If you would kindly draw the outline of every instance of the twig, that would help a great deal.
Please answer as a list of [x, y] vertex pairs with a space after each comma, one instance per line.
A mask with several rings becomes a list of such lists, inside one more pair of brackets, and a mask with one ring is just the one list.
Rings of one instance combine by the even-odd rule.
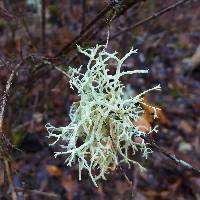
[[66, 72], [59, 68], [60, 67], [55, 66], [54, 68], [60, 72], [65, 76], [70, 79], [71, 79], [71, 76], [66, 73]]
[[10, 75], [8, 80], [7, 81], [5, 90], [3, 95], [1, 104], [0, 109], [0, 133], [4, 132], [3, 131], [3, 123], [4, 115], [6, 107], [6, 104], [9, 94], [13, 79], [17, 70], [18, 70], [22, 63], [21, 63], [17, 65], [12, 71]]
[[[60, 56], [64, 54], [65, 52], [70, 52], [70, 48], [74, 45], [78, 43], [80, 44], [81, 43], [84, 41], [88, 41], [96, 35], [99, 31], [103, 29], [105, 25], [105, 21], [104, 21], [96, 27], [94, 25], [106, 15], [107, 11], [110, 11], [114, 4], [110, 4], [104, 8], [89, 24], [85, 26], [82, 32], [77, 36], [69, 43], [64, 46], [54, 57], [50, 58], [52, 60], [56, 59]], [[125, 29], [115, 34], [108, 39], [111, 40], [112, 40], [127, 31], [131, 30], [144, 24], [151, 20], [152, 20], [173, 9], [177, 7], [186, 2], [190, 1], [192, 0], [180, 0], [173, 4], [150, 16]], [[39, 68], [42, 68], [46, 65], [42, 64], [38, 68], [34, 70], [34, 74]], [[72, 61], [78, 56], [74, 56], [72, 60], [71, 58]], [[107, 41], [102, 41], [102, 43], [105, 43]], [[119, 16], [115, 16], [116, 19]], [[135, 3], [139, 1], [134, 1]], [[133, 4], [134, 3], [130, 4], [133, 5]], [[90, 29], [93, 28], [92, 30]]]
[[130, 186], [132, 186], [131, 189], [131, 198], [132, 200], [135, 199], [136, 195], [138, 180], [138, 169], [135, 167], [133, 171], [132, 185]]
[[178, 165], [183, 166], [185, 168], [192, 170], [196, 173], [200, 175], [200, 170], [196, 168], [195, 168], [190, 164], [185, 161], [182, 160], [177, 158], [176, 156], [169, 153], [167, 151], [160, 147], [156, 144], [155, 143], [155, 142], [143, 135], [140, 135], [140, 137], [150, 144], [152, 147], [156, 149], [156, 150], [164, 155], [170, 159]]
[[129, 185], [132, 185], [133, 184], [131, 180], [130, 180], [126, 174], [126, 173], [123, 168], [119, 165], [119, 168], [122, 173], [122, 174], [126, 180]]
[[116, 4], [113, 2], [112, 2], [103, 9], [102, 10], [98, 15], [97, 13], [97, 16], [88, 24], [86, 26], [80, 34], [83, 34], [84, 33], [94, 25], [96, 24], [94, 23], [98, 23], [96, 22], [102, 19], [102, 17], [104, 17], [109, 10], [113, 8], [112, 7]]
[[[7, 13], [10, 14], [7, 16], [10, 18], [6, 19], [8, 18], [4, 18], [8, 21], [7, 22], [9, 25], [10, 27], [10, 21], [13, 20], [11, 21], [16, 21], [16, 24], [18, 19], [19, 21], [24, 28], [27, 35], [30, 40], [31, 43], [34, 48], [38, 50], [38, 48], [34, 38], [30, 31], [28, 26], [26, 22], [26, 21], [21, 13], [22, 12], [17, 11], [19, 12], [17, 14], [13, 14], [12, 12], [12, 16], [10, 13], [8, 13], [8, 11], [4, 9], [6, 12]], [[0, 18], [1, 16], [1, 11], [2, 13], [1, 9], [2, 9], [0, 6]], [[6, 1], [3, 3], [7, 3]], [[16, 3], [16, 1], [13, 2]]]
[[51, 198], [56, 198], [56, 199], [60, 198], [60, 196], [54, 193], [50, 192], [45, 192], [37, 190], [29, 190], [28, 192], [39, 195], [45, 196]]
[[23, 17], [19, 17], [20, 20], [25, 29], [26, 32], [29, 38], [31, 43], [32, 43], [33, 47], [35, 47], [38, 51], [38, 47], [36, 42], [33, 36], [30, 31], [28, 26], [24, 18]]
[[[108, 19], [108, 15], [105, 21], [105, 17], [106, 15], [111, 9], [115, 9], [113, 7], [117, 1], [113, 1], [115, 2], [112, 2], [101, 11], [89, 24], [85, 26], [81, 33], [77, 36], [71, 41], [62, 48], [54, 57], [48, 58], [48, 60], [54, 60], [61, 56], [66, 52], [66, 54], [70, 52], [75, 44], [80, 44], [84, 42], [84, 41], [88, 41], [92, 38], [101, 30], [105, 27], [110, 20], [109, 19], [113, 19], [113, 15], [110, 15]], [[133, 1], [127, 0], [123, 0], [125, 6], [122, 6], [123, 8], [121, 12], [115, 13], [115, 19], [121, 15], [124, 12], [140, 1], [138, 0]], [[37, 72], [40, 69], [45, 67], [44, 63], [41, 63], [39, 66], [32, 71], [33, 74]], [[68, 62], [70, 62], [77, 58], [77, 54]], [[98, 22], [101, 21], [101, 23]], [[98, 25], [95, 24], [99, 23], [98, 24]]]
[[60, 56], [64, 53], [66, 52], [69, 53], [74, 44], [79, 44], [84, 41], [82, 40], [89, 37], [91, 38], [90, 36], [92, 33], [92, 37], [93, 36], [97, 34], [93, 34], [94, 30], [101, 30], [111, 22], [113, 18], [115, 19], [120, 16], [134, 5], [142, 1], [137, 0], [133, 1], [127, 0], [122, 0], [120, 4], [121, 4], [121, 6], [120, 11], [116, 12], [114, 7], [117, 3], [117, 1], [113, 1], [102, 10], [89, 24], [85, 26], [81, 33], [77, 36], [69, 43], [64, 46], [59, 52], [59, 53], [55, 55], [55, 58]]
[[[135, 28], [140, 26], [152, 20], [153, 20], [171, 10], [172, 10], [185, 3], [190, 1], [192, 0], [181, 0], [179, 1], [178, 1], [163, 9], [158, 12], [155, 13], [150, 16], [145, 18], [146, 19], [141, 20], [134, 24], [122, 30], [111, 36], [109, 40], [112, 40], [121, 35], [126, 33], [126, 32], [130, 31]], [[104, 40], [103, 43], [105, 42]]]
[[12, 194], [11, 192], [12, 200], [17, 200], [17, 195], [15, 190], [14, 189], [13, 182], [12, 181], [11, 172], [9, 164], [9, 162], [6, 158], [4, 161], [4, 162], [6, 173], [8, 180], [9, 184], [11, 188]]
[[6, 84], [6, 88], [3, 95], [2, 100], [1, 106], [0, 109], [0, 133], [4, 132], [3, 131], [3, 119], [5, 111], [7, 99], [9, 95], [10, 88], [12, 83], [13, 77], [14, 79], [15, 70], [12, 70], [12, 71]]
[[15, 188], [14, 187], [15, 191], [20, 192], [26, 192], [30, 194], [34, 194], [44, 196], [49, 198], [53, 198], [60, 199], [60, 196], [58, 194], [51, 192], [47, 192], [36, 190], [26, 190], [23, 188]]
[[17, 196], [13, 188], [13, 186], [11, 174], [11, 170], [9, 164], [10, 156], [9, 158], [9, 153], [7, 152], [7, 148], [4, 147], [5, 144], [4, 143], [5, 140], [4, 135], [3, 125], [4, 119], [4, 115], [6, 108], [6, 102], [7, 102], [10, 90], [14, 76], [19, 67], [20, 67], [21, 63], [20, 63], [13, 69], [6, 84], [6, 86], [2, 99], [0, 110], [0, 142], [1, 144], [0, 153], [2, 156], [2, 160], [3, 158], [4, 162], [6, 173], [8, 180], [10, 186], [12, 190], [12, 198], [13, 200], [17, 200]]
[[113, 4], [114, 3], [111, 3], [108, 5], [98, 14], [97, 15], [90, 23], [86, 25], [82, 31], [81, 31], [79, 35], [78, 35], [70, 42], [63, 47], [55, 57], [59, 57], [60, 56], [65, 52], [72, 46], [80, 41], [80, 40], [84, 35], [84, 34], [88, 32], [90, 28], [94, 25], [105, 16], [108, 11], [112, 8]]

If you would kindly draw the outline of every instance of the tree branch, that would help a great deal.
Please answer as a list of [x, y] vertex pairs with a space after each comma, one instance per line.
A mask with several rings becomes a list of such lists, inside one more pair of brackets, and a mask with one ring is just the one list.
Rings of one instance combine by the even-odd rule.
[[55, 56], [55, 57], [59, 57], [60, 56], [64, 53], [66, 52], [68, 53], [75, 44], [81, 44], [79, 43], [83, 42], [83, 38], [88, 38], [92, 33], [91, 29], [94, 30], [100, 30], [99, 27], [101, 27], [101, 29], [104, 27], [114, 19], [115, 19], [120, 16], [130, 8], [134, 5], [140, 2], [145, 1], [143, 0], [124, 0], [120, 1], [120, 6], [121, 4], [120, 10], [116, 10], [116, 8], [114, 7], [117, 3], [117, 1], [113, 1], [104, 8], [100, 12], [90, 23], [86, 25], [79, 35], [75, 37], [72, 41], [64, 46]]
[[143, 135], [140, 135], [141, 138], [145, 140], [145, 142], [149, 143], [151, 146], [159, 152], [162, 153], [162, 154], [170, 159], [178, 165], [182, 166], [183, 167], [191, 170], [200, 175], [200, 170], [194, 167], [190, 164], [185, 161], [182, 160], [177, 158], [176, 156], [169, 153], [167, 151], [160, 147], [153, 141], [147, 137], [142, 134]]
[[[128, 27], [123, 30], [118, 32], [110, 37], [109, 40], [112, 40], [121, 35], [127, 33], [125, 32], [131, 31], [131, 30], [144, 24], [159, 17], [167, 12], [172, 10], [185, 3], [190, 1], [192, 0], [180, 0], [163, 9], [155, 13], [150, 16], [145, 18], [146, 19], [141, 20], [134, 24]], [[102, 43], [103, 43], [106, 41], [104, 40]]]

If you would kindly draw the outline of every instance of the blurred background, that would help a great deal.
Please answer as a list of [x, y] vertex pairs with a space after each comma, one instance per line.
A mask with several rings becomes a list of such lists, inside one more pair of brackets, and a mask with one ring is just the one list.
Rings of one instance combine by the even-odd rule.
[[[61, 157], [54, 159], [53, 154], [57, 147], [49, 147], [45, 125], [47, 121], [56, 126], [66, 126], [70, 121], [68, 115], [71, 103], [80, 99], [70, 87], [67, 78], [64, 73], [71, 66], [78, 67], [82, 64], [87, 63], [87, 58], [77, 53], [76, 44], [87, 47], [105, 43], [109, 28], [110, 36], [108, 47], [109, 52], [118, 51], [121, 57], [132, 47], [139, 49], [138, 54], [130, 57], [126, 62], [125, 69], [150, 69], [149, 75], [141, 75], [127, 76], [122, 80], [125, 85], [129, 85], [136, 94], [161, 83], [162, 91], [154, 93], [146, 97], [149, 103], [162, 108], [156, 123], [159, 124], [159, 132], [151, 136], [159, 146], [164, 148], [169, 152], [190, 163], [196, 168], [200, 168], [200, 0], [165, 0], [134, 0], [114, 1], [104, 0], [100, 1], [90, 0], [1, 0], [0, 5], [0, 78], [1, 112], [4, 93], [10, 76], [14, 70], [15, 76], [13, 77], [3, 116], [0, 120], [1, 124], [0, 199], [9, 200], [35, 200], [58, 199], [64, 200], [107, 199], [120, 200], [125, 199], [148, 200], [200, 200], [200, 177], [193, 172], [175, 164], [156, 150], [147, 160], [139, 159], [146, 171], [142, 173], [133, 165], [130, 169], [125, 165], [121, 166], [122, 170], [118, 169], [107, 176], [107, 181], [99, 181], [99, 187], [95, 188], [87, 173], [83, 174], [83, 180], [78, 182], [78, 166], [68, 167], [64, 164], [65, 158]], [[152, 118], [148, 116], [145, 120], [151, 126]]]

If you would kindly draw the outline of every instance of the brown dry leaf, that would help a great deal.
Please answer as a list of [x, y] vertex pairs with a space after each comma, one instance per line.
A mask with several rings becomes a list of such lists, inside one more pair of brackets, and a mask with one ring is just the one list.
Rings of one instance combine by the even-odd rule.
[[144, 106], [143, 104], [144, 109], [144, 113], [140, 119], [133, 123], [135, 124], [133, 125], [140, 126], [139, 129], [140, 131], [144, 132], [148, 132], [151, 128], [151, 124], [153, 121], [153, 117], [152, 112], [153, 114], [154, 110], [150, 105], [147, 100], [147, 99], [146, 95], [143, 100]]
[[[139, 126], [139, 131], [141, 131], [145, 133], [149, 131], [151, 129], [153, 121], [153, 117], [155, 110], [151, 104], [149, 104], [149, 103], [146, 96], [143, 99], [144, 113], [143, 115], [138, 121], [134, 122], [134, 125]], [[159, 121], [163, 124], [169, 125], [170, 123], [169, 119], [167, 117], [163, 111], [160, 108], [156, 107], [155, 106], [157, 114]], [[137, 142], [141, 142], [141, 138], [137, 138], [136, 141]]]
[[148, 114], [144, 114], [138, 121], [134, 122], [134, 125], [139, 126], [141, 127], [139, 127], [139, 131], [145, 132], [144, 133], [149, 131], [151, 127], [151, 120], [149, 120], [150, 116], [149, 118]]
[[47, 165], [47, 170], [50, 175], [55, 176], [61, 176], [62, 174], [61, 168], [60, 170], [57, 166], [53, 165]]
[[158, 110], [157, 113], [159, 120], [162, 124], [169, 125], [170, 125], [170, 121], [166, 115], [163, 110]]
[[[151, 123], [153, 122], [153, 118], [154, 108], [152, 108], [156, 106], [151, 105], [148, 101], [147, 97], [145, 95], [143, 102], [147, 105], [144, 105], [143, 104], [144, 108], [146, 115], [145, 117], [147, 117], [149, 122]], [[170, 123], [170, 121], [166, 115], [163, 110], [162, 111], [159, 107], [155, 107], [157, 108], [156, 110], [158, 117], [159, 121], [163, 124], [169, 125]]]
[[146, 116], [148, 113], [148, 116], [149, 114], [148, 119], [151, 124], [153, 121], [152, 113], [154, 113], [154, 110], [152, 106], [148, 101], [148, 100], [147, 96], [144, 96], [143, 101], [144, 104], [143, 105]]

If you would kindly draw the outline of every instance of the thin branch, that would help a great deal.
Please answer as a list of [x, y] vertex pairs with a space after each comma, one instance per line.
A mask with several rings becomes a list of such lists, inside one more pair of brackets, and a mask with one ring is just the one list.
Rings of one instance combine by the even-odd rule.
[[0, 133], [3, 132], [3, 120], [6, 107], [6, 103], [8, 98], [10, 89], [12, 83], [13, 77], [14, 79], [15, 70], [12, 70], [12, 71], [6, 84], [6, 88], [3, 95], [2, 100], [1, 106], [0, 109]]
[[14, 188], [16, 192], [22, 192], [30, 194], [28, 195], [32, 194], [44, 196], [50, 198], [60, 199], [60, 196], [58, 194], [51, 192], [46, 192], [38, 190], [27, 190], [24, 188], [14, 187], [16, 188]]
[[133, 184], [131, 180], [130, 180], [126, 174], [126, 173], [123, 168], [119, 165], [119, 168], [122, 174], [126, 180], [129, 185], [132, 185]]
[[[66, 54], [70, 52], [75, 44], [80, 44], [84, 42], [84, 41], [88, 41], [92, 38], [101, 30], [111, 22], [111, 19], [113, 19], [113, 15], [114, 15], [114, 19], [115, 19], [120, 16], [127, 10], [138, 3], [142, 1], [138, 0], [132, 1], [128, 0], [123, 0], [123, 6], [120, 6], [123, 8], [118, 12], [112, 12], [114, 13], [109, 15], [108, 16], [108, 12], [110, 12], [113, 8], [114, 10], [114, 6], [116, 3], [116, 1], [113, 2], [113, 1], [100, 12], [89, 24], [85, 26], [82, 32], [71, 41], [62, 48], [54, 57], [48, 58], [48, 60], [54, 60], [61, 56], [66, 52]], [[38, 67], [33, 70], [32, 73], [36, 73], [39, 69], [44, 68], [44, 63], [41, 63]], [[69, 62], [71, 63], [71, 60], [73, 60], [78, 56], [74, 56]]]
[[[112, 36], [111, 36], [109, 40], [112, 40], [121, 35], [127, 33], [125, 32], [131, 31], [131, 30], [144, 24], [159, 17], [167, 12], [172, 10], [185, 3], [190, 1], [192, 0], [182, 0], [178, 1], [159, 11], [155, 13], [150, 16], [145, 18], [146, 19], [141, 20], [134, 24], [118, 32]], [[105, 42], [104, 40], [103, 43]]]
[[182, 166], [183, 167], [191, 170], [200, 175], [200, 170], [196, 168], [195, 168], [190, 164], [185, 161], [182, 160], [177, 158], [176, 156], [169, 153], [167, 151], [160, 147], [153, 141], [147, 137], [143, 135], [140, 135], [140, 137], [146, 141], [148, 143], [155, 149], [159, 152], [161, 153], [170, 159], [178, 165]]
[[29, 29], [29, 28], [24, 18], [23, 17], [19, 17], [19, 18], [21, 22], [24, 27], [28, 37], [29, 37], [30, 41], [34, 48], [36, 48], [38, 51], [38, 47], [36, 42], [30, 30]]
[[11, 187], [11, 192], [12, 200], [17, 200], [17, 195], [15, 189], [14, 191], [14, 186], [12, 181], [11, 170], [9, 164], [9, 162], [6, 158], [4, 161], [6, 173], [10, 187]]
[[45, 192], [37, 190], [28, 190], [29, 193], [31, 193], [43, 196], [50, 198], [54, 198], [58, 199], [61, 197], [59, 195], [52, 192]]
[[133, 172], [132, 176], [133, 176], [132, 180], [131, 195], [131, 199], [135, 199], [136, 195], [138, 180], [138, 170], [135, 166]]
[[66, 73], [66, 72], [59, 68], [60, 67], [55, 66], [54, 68], [58, 71], [60, 72], [65, 76], [70, 79], [71, 79], [71, 76]]
[[17, 71], [21, 65], [23, 63], [19, 63], [12, 71], [7, 81], [6, 86], [4, 93], [2, 97], [2, 100], [0, 108], [0, 133], [4, 132], [3, 131], [3, 123], [4, 115], [6, 107], [6, 103], [10, 92], [10, 87], [11, 89], [12, 82]]
[[13, 69], [7, 81], [5, 90], [3, 95], [1, 104], [0, 109], [0, 144], [0, 153], [4, 162], [6, 173], [8, 180], [10, 186], [12, 190], [12, 200], [17, 200], [17, 196], [14, 190], [13, 184], [12, 182], [11, 171], [9, 161], [10, 163], [10, 156], [8, 151], [6, 147], [5, 148], [6, 144], [3, 142], [6, 142], [6, 138], [5, 137], [3, 128], [4, 116], [6, 108], [6, 104], [9, 96], [10, 90], [12, 83], [13, 80], [16, 72], [21, 65], [21, 63], [20, 63]]
[[65, 52], [72, 46], [80, 41], [80, 40], [86, 32], [88, 32], [89, 29], [105, 16], [108, 11], [112, 8], [113, 4], [114, 3], [111, 3], [108, 5], [103, 9], [102, 10], [90, 23], [86, 25], [82, 31], [81, 31], [79, 35], [78, 35], [70, 42], [63, 47], [55, 57], [59, 57], [60, 56]]
[[114, 21], [111, 19], [115, 19], [120, 16], [134, 5], [141, 2], [140, 0], [122, 0], [124, 1], [120, 1], [120, 8], [118, 11], [115, 7], [116, 4], [118, 4], [117, 1], [113, 1], [102, 10], [89, 24], [85, 26], [82, 32], [77, 36], [69, 43], [64, 46], [59, 52], [59, 53], [55, 55], [55, 57], [59, 57], [60, 56], [64, 53], [66, 52], [69, 53], [75, 44], [79, 44], [85, 40], [83, 39], [90, 37], [91, 33], [94, 37], [94, 34], [92, 33], [94, 30], [101, 30], [106, 26], [112, 21]]

